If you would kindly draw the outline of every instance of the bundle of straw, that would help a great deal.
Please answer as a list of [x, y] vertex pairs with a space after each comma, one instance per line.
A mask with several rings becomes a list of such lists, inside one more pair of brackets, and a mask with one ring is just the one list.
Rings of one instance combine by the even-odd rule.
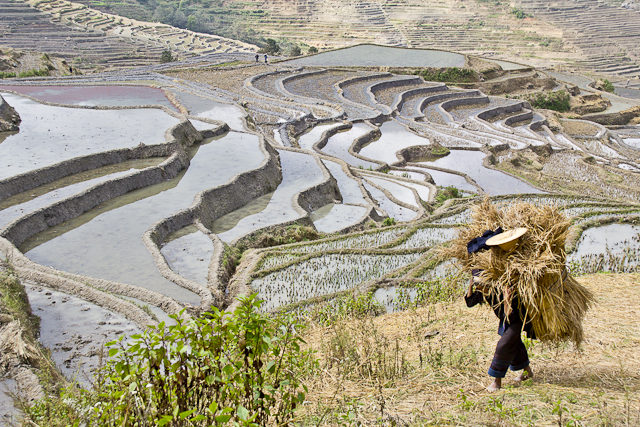
[[[531, 323], [536, 337], [542, 341], [558, 343], [569, 339], [579, 346], [583, 339], [582, 321], [586, 312], [595, 300], [592, 293], [578, 283], [566, 270], [565, 242], [571, 221], [554, 206], [535, 206], [525, 202], [514, 203], [498, 210], [488, 198], [473, 207], [472, 223], [467, 227], [460, 228], [457, 237], [449, 247], [443, 249], [443, 255], [456, 258], [461, 269], [469, 273], [474, 269], [483, 270], [479, 279], [490, 287], [489, 292], [494, 292], [498, 295], [508, 295], [508, 305], [517, 295], [521, 311]], [[497, 247], [472, 254], [467, 253], [467, 243], [488, 230], [494, 230], [499, 227], [508, 230], [526, 226], [528, 231], [513, 250], [507, 252]]]

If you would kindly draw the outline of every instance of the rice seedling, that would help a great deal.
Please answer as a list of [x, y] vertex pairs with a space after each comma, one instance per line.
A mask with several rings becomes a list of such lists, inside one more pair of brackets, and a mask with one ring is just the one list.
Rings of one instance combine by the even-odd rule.
[[372, 248], [381, 246], [393, 241], [410, 229], [406, 227], [396, 227], [398, 228], [386, 229], [383, 231], [372, 231], [344, 238], [340, 238], [323, 242], [293, 247], [290, 251], [308, 253], [338, 249], [365, 248]]
[[415, 232], [401, 244], [393, 248], [398, 249], [410, 249], [431, 247], [450, 240], [455, 237], [455, 229], [451, 228], [435, 228], [426, 226], [426, 227], [419, 229]]
[[436, 224], [450, 225], [459, 224], [464, 224], [468, 223], [471, 219], [472, 212], [471, 209], [468, 209], [454, 215], [431, 221], [431, 223]]
[[256, 271], [270, 269], [289, 262], [294, 260], [299, 257], [294, 254], [285, 253], [283, 254], [277, 253], [279, 254], [269, 254], [263, 257], [256, 267]]
[[251, 286], [265, 302], [263, 308], [269, 311], [281, 306], [353, 288], [360, 284], [376, 278], [413, 262], [420, 257], [420, 253], [404, 255], [378, 255], [338, 254], [324, 255], [308, 259], [300, 263], [291, 265], [280, 270], [270, 273], [263, 277], [254, 279]]

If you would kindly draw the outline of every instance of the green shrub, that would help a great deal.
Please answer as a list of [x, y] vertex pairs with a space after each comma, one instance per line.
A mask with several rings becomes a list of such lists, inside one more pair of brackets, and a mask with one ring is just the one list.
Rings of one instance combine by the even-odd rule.
[[387, 226], [392, 226], [396, 224], [396, 223], [395, 219], [391, 217], [388, 217], [384, 219], [382, 224], [386, 227]]
[[524, 19], [528, 17], [532, 17], [532, 15], [531, 14], [527, 14], [524, 10], [517, 8], [512, 8], [511, 10], [511, 14], [512, 14], [518, 19]]
[[289, 51], [289, 56], [295, 57], [301, 55], [301, 50], [300, 46], [296, 45], [293, 45]]
[[603, 90], [607, 92], [612, 93], [616, 90], [615, 89], [613, 85], [608, 79], [604, 79], [604, 81]]
[[48, 76], [49, 74], [49, 70], [45, 68], [46, 69], [34, 69], [24, 72], [19, 73], [18, 76], [19, 78], [36, 77], [41, 77]]
[[426, 81], [445, 82], [471, 82], [476, 80], [476, 73], [472, 69], [466, 68], [451, 67], [443, 70], [424, 70], [419, 73]]
[[308, 50], [307, 54], [313, 54], [318, 53], [318, 51], [317, 47], [313, 46], [311, 46]]
[[0, 79], [10, 78], [14, 78], [16, 77], [16, 73], [14, 72], [0, 72]]
[[124, 340], [108, 343], [110, 359], [101, 370], [97, 384], [97, 401], [89, 424], [104, 426], [142, 426], [146, 425], [197, 426], [221, 426], [225, 425], [262, 426], [269, 424], [283, 425], [291, 421], [295, 409], [304, 401], [306, 388], [301, 382], [301, 376], [315, 364], [309, 353], [301, 348], [302, 339], [297, 335], [292, 317], [275, 320], [260, 312], [261, 301], [254, 296], [240, 298], [241, 304], [231, 315], [214, 308], [203, 317], [186, 321], [174, 316], [177, 323], [171, 326], [161, 324], [133, 337], [127, 344]]
[[160, 63], [168, 63], [173, 62], [177, 59], [173, 57], [171, 51], [169, 50], [164, 50], [161, 55], [160, 59]]
[[567, 112], [570, 108], [570, 95], [566, 92], [562, 90], [555, 92], [543, 93], [539, 93], [526, 96], [526, 98], [534, 108], [547, 109], [562, 112]]
[[274, 55], [279, 53], [280, 51], [280, 47], [275, 39], [266, 39], [264, 45], [260, 48], [259, 53], [265, 53], [270, 55]]
[[439, 190], [436, 196], [435, 201], [439, 204], [443, 203], [449, 199], [462, 197], [460, 190], [453, 186], [449, 186]]

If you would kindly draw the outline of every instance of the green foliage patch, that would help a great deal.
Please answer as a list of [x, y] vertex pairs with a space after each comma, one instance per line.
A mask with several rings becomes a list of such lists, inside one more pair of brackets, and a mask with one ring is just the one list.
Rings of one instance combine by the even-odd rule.
[[603, 90], [607, 92], [612, 93], [615, 91], [613, 84], [607, 79], [602, 80], [604, 81]]
[[[66, 410], [65, 423], [79, 425], [80, 419], [83, 425], [118, 426], [245, 426], [284, 425], [292, 421], [295, 409], [305, 400], [306, 388], [300, 380], [317, 365], [310, 352], [302, 349], [303, 342], [292, 316], [275, 319], [261, 312], [261, 302], [254, 296], [240, 299], [241, 305], [231, 314], [213, 308], [204, 317], [188, 320], [173, 315], [176, 325], [167, 326], [163, 322], [126, 342], [122, 339], [107, 344], [110, 358], [99, 372], [94, 391], [81, 393], [67, 388], [63, 393], [57, 406], [59, 415]], [[46, 399], [35, 404], [26, 414], [34, 425], [53, 425], [56, 421], [49, 418], [50, 411], [43, 410]]]
[[477, 80], [476, 72], [469, 68], [450, 67], [448, 68], [438, 70], [428, 69], [423, 70], [417, 74], [423, 77], [425, 81], [444, 82], [456, 82], [460, 83], [467, 82], [472, 82]]
[[14, 72], [0, 72], [0, 79], [10, 78], [14, 78], [16, 77], [16, 73]]
[[453, 186], [450, 186], [439, 189], [435, 199], [436, 203], [441, 204], [445, 202], [445, 201], [449, 199], [462, 197], [461, 191], [457, 188]]
[[523, 97], [535, 108], [548, 109], [560, 112], [565, 112], [570, 110], [570, 95], [563, 90], [555, 92], [550, 92], [546, 93], [542, 92], [536, 94], [526, 95]]
[[19, 78], [36, 77], [41, 77], [48, 76], [50, 71], [46, 68], [42, 69], [34, 69], [24, 72], [19, 73], [18, 76]]
[[517, 8], [513, 7], [515, 8], [512, 8], [510, 13], [513, 15], [518, 19], [524, 19], [530, 17], [532, 17], [532, 15], [525, 12], [524, 10]]
[[160, 59], [160, 63], [168, 63], [173, 62], [177, 59], [173, 57], [171, 51], [169, 50], [164, 50], [161, 55]]

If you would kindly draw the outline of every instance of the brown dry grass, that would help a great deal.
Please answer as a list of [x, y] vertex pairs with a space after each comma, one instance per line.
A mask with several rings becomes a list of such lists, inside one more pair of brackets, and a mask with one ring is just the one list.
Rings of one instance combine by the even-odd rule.
[[[554, 425], [597, 426], [640, 425], [640, 310], [637, 297], [640, 287], [640, 274], [617, 275], [597, 274], [577, 279], [597, 296], [597, 305], [588, 312], [584, 322], [585, 339], [579, 351], [569, 345], [553, 348], [534, 343], [530, 355], [535, 378], [518, 387], [513, 385], [514, 373], [508, 374], [502, 391], [492, 394], [484, 390], [490, 381], [486, 373], [497, 338], [497, 318], [486, 308], [467, 309], [462, 299], [367, 319], [356, 319], [330, 326], [311, 325], [304, 337], [321, 358], [321, 370], [308, 382], [309, 392], [301, 420], [303, 425], [374, 425]], [[384, 353], [388, 360], [405, 358], [408, 372], [388, 376], [357, 372], [349, 358], [331, 360], [337, 353], [328, 349], [338, 336], [351, 344], [360, 365], [380, 360], [379, 355]]]

